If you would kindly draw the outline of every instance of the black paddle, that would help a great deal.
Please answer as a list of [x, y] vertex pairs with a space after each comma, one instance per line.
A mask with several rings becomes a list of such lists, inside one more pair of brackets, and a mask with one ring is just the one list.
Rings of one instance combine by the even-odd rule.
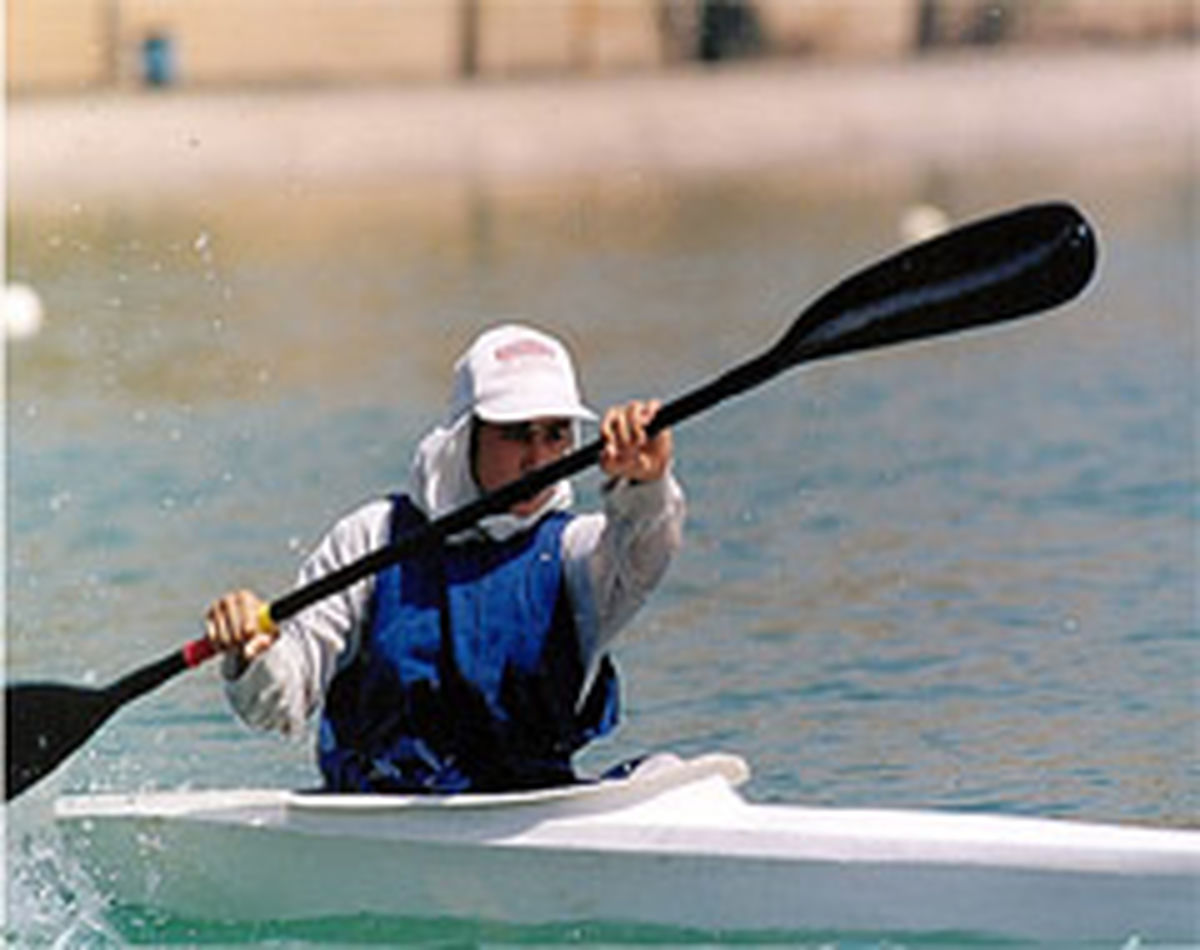
[[[978, 327], [1044, 311], [1072, 299], [1088, 284], [1096, 264], [1096, 242], [1092, 229], [1079, 212], [1067, 204], [1051, 203], [1026, 207], [968, 224], [887, 258], [843, 280], [806, 309], [774, 347], [662, 407], [650, 429], [655, 431], [681, 422], [729, 398], [749, 390], [802, 363]], [[55, 768], [124, 704], [210, 657], [214, 651], [206, 639], [200, 639], [102, 689], [50, 684], [16, 684], [6, 688], [7, 742], [6, 800], [13, 798]], [[261, 621], [265, 630], [335, 592], [528, 497], [598, 462], [602, 442], [597, 439], [559, 460], [434, 521], [417, 531], [268, 604]]]

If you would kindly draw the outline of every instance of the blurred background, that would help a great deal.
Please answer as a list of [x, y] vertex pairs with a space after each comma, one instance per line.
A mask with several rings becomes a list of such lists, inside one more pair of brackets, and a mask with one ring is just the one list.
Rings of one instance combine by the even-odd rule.
[[[751, 798], [830, 804], [962, 808], [1167, 824], [1195, 823], [1197, 795], [1196, 417], [1198, 10], [1194, 0], [8, 0], [7, 45], [5, 663], [8, 678], [102, 683], [196, 636], [206, 603], [235, 584], [277, 596], [330, 521], [366, 498], [404, 486], [413, 445], [444, 410], [452, 360], [487, 323], [527, 319], [568, 340], [592, 403], [677, 394], [766, 347], [821, 290], [898, 247], [979, 215], [1050, 198], [1077, 203], [1101, 235], [1100, 273], [1080, 302], [1018, 326], [811, 367], [692, 421], [677, 433], [678, 470], [691, 502], [686, 548], [619, 648], [627, 713], [619, 734], [585, 755], [585, 769], [653, 749], [739, 752], [752, 763]], [[313, 784], [310, 746], [254, 736], [232, 721], [213, 671], [200, 671], [126, 709], [60, 771], [7, 810], [7, 939], [14, 945], [99, 946], [217, 941], [217, 936], [106, 916], [103, 892], [78, 877], [52, 831], [53, 797], [87, 790]], [[597, 503], [596, 479], [582, 477], [581, 505]], [[308, 940], [275, 931], [277, 946]]]
[[427, 80], [651, 70], [691, 61], [715, 62], [764, 57], [898, 58], [956, 47], [1098, 43], [1119, 44], [1191, 40], [1198, 30], [1195, 0], [853, 0], [844, 4], [820, 0], [350, 0], [192, 0], [12, 0], [8, 5], [9, 90], [15, 93], [156, 85], [217, 85]]

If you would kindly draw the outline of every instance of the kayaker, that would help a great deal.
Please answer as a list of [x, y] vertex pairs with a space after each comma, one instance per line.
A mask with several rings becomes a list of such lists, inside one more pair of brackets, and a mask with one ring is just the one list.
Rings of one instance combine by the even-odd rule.
[[[658, 403], [634, 401], [609, 409], [601, 420], [604, 512], [571, 515], [572, 489], [565, 480], [424, 554], [419, 554], [305, 610], [268, 635], [256, 627], [262, 600], [251, 591], [232, 591], [207, 610], [206, 634], [225, 654], [226, 692], [237, 715], [254, 727], [296, 735], [319, 707], [318, 762], [329, 790], [416, 792], [497, 791], [551, 786], [575, 781], [571, 758], [584, 744], [614, 728], [618, 709], [617, 675], [608, 650], [660, 579], [681, 542], [685, 499], [672, 471], [671, 432], [646, 435]], [[301, 585], [567, 453], [576, 443], [581, 424], [598, 418], [581, 399], [571, 358], [559, 340], [527, 326], [508, 324], [483, 333], [455, 365], [449, 421], [432, 429], [415, 450], [408, 492], [368, 503], [336, 523], [300, 568]]]

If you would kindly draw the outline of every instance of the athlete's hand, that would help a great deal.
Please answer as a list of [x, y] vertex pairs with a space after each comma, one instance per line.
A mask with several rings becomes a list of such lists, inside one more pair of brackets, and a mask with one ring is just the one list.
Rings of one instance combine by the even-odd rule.
[[632, 401], [623, 405], [610, 408], [604, 415], [600, 427], [604, 444], [601, 456], [601, 467], [608, 477], [626, 479], [637, 482], [649, 482], [661, 479], [667, 471], [673, 455], [673, 440], [669, 430], [662, 430], [652, 437], [645, 431], [661, 407], [659, 401]]
[[238, 590], [229, 593], [215, 601], [207, 610], [205, 629], [208, 640], [221, 652], [239, 650], [242, 660], [249, 662], [267, 650], [274, 641], [277, 632], [261, 630], [259, 619], [266, 603], [253, 592], [246, 590]]

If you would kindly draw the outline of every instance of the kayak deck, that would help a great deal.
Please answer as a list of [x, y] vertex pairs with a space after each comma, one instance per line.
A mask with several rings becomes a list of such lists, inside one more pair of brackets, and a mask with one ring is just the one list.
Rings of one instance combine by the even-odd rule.
[[183, 917], [228, 920], [300, 920], [362, 913], [411, 918], [465, 918], [529, 925], [605, 921], [710, 930], [928, 933], [952, 931], [1040, 939], [1192, 939], [1200, 935], [1200, 833], [990, 815], [751, 804], [734, 790], [750, 773], [736, 756], [714, 755], [688, 761], [656, 756], [625, 780], [509, 795], [407, 796], [335, 795], [259, 790], [88, 796], [60, 799], [55, 809], [67, 846], [117, 903], [151, 906]]

